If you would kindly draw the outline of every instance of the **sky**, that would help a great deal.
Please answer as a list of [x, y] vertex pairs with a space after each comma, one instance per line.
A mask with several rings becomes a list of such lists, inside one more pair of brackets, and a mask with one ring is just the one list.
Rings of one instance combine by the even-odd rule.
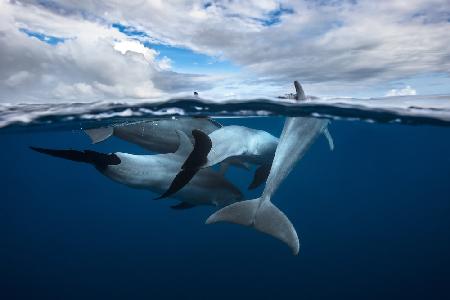
[[298, 80], [303, 84], [307, 94], [326, 97], [374, 97], [404, 95], [450, 94], [450, 0], [389, 0], [384, 1], [360, 0], [304, 0], [286, 1], [260, 0], [238, 1], [234, 0], [172, 1], [165, 0], [31, 1], [0, 0], [0, 103], [80, 102], [104, 100], [142, 100], [167, 98], [199, 92], [201, 97], [214, 99], [235, 98], [243, 99], [264, 96], [276, 96], [293, 91], [292, 81]]

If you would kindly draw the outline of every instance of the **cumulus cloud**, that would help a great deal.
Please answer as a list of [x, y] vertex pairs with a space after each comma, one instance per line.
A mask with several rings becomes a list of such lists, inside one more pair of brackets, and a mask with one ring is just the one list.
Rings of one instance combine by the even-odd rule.
[[[160, 58], [157, 51], [144, 46], [141, 42], [132, 39], [108, 25], [98, 21], [88, 20], [79, 16], [56, 13], [43, 7], [17, 3], [1, 2], [0, 7], [0, 101], [5, 102], [95, 101], [96, 100], [150, 98], [162, 97], [174, 91], [169, 83], [175, 81], [182, 82], [182, 87], [187, 90], [194, 90], [200, 80], [204, 88], [208, 88], [210, 83], [207, 76], [191, 76], [170, 71], [170, 61], [165, 57]], [[64, 42], [51, 44], [50, 40], [64, 40]]]
[[417, 94], [415, 89], [411, 88], [411, 86], [407, 85], [407, 86], [401, 89], [392, 89], [386, 93], [386, 96], [402, 96], [415, 95]]
[[[172, 45], [180, 45], [204, 53], [222, 57], [240, 65], [261, 76], [266, 76], [283, 81], [294, 78], [302, 78], [310, 82], [327, 81], [358, 81], [369, 79], [385, 80], [425, 72], [447, 72], [450, 68], [450, 44], [448, 15], [450, 10], [447, 0], [420, 0], [406, 1], [400, 0], [377, 3], [369, 1], [256, 1], [149, 1], [137, 4], [132, 1], [119, 5], [113, 5], [114, 1], [105, 1], [96, 8], [100, 11], [107, 11], [111, 21], [124, 23], [145, 30], [151, 37]], [[72, 9], [90, 9], [90, 1], [83, 1], [72, 4], [68, 1], [63, 4]], [[290, 13], [280, 14], [280, 22], [273, 26], [267, 26], [267, 20], [283, 9], [289, 9]]]
[[[77, 99], [81, 96], [102, 98], [121, 97], [157, 97], [170, 92], [213, 87], [212, 91], [227, 91], [227, 85], [233, 94], [240, 94], [243, 90], [274, 91], [276, 86], [284, 87], [296, 78], [313, 86], [324, 86], [345, 89], [350, 96], [353, 90], [423, 74], [450, 74], [450, 29], [448, 0], [398, 0], [378, 2], [367, 0], [352, 1], [270, 0], [231, 1], [227, 0], [159, 1], [119, 0], [79, 1], [59, 0], [55, 1], [11, 1], [0, 4], [0, 48], [10, 54], [8, 59], [0, 57], [0, 92], [2, 96], [40, 97], [50, 94], [55, 97]], [[227, 60], [240, 67], [242, 71], [233, 83], [231, 79], [214, 82], [215, 78], [189, 74], [180, 74], [171, 70], [172, 62], [155, 51], [142, 45], [145, 40], [188, 49], [220, 59]], [[49, 45], [26, 35], [17, 28], [26, 28], [64, 39], [64, 43]], [[111, 24], [122, 24], [140, 33], [130, 37], [114, 28]]]

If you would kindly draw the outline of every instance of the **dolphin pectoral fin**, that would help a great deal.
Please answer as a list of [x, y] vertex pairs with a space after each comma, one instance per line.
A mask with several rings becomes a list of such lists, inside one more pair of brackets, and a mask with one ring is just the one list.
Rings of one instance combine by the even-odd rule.
[[254, 176], [252, 181], [248, 188], [249, 190], [257, 188], [259, 186], [264, 183], [267, 179], [269, 175], [271, 168], [272, 163], [268, 164], [264, 164], [257, 168], [254, 174]]
[[114, 134], [113, 133], [114, 128], [112, 127], [100, 127], [102, 128], [97, 128], [84, 130], [84, 132], [88, 135], [91, 140], [92, 144], [95, 144], [103, 141], [107, 139]]
[[193, 177], [198, 171], [200, 169], [182, 169], [175, 177], [167, 191], [165, 192], [160, 196], [153, 200], [157, 200], [169, 197], [183, 188]]
[[184, 169], [198, 169], [204, 165], [207, 161], [208, 154], [211, 150], [212, 146], [212, 142], [208, 135], [200, 130], [195, 129], [191, 132], [194, 138], [194, 147], [192, 151], [184, 163], [181, 168]]
[[196, 206], [196, 205], [186, 202], [181, 202], [175, 205], [170, 206], [172, 209], [177, 210], [183, 210], [192, 208]]
[[201, 131], [194, 129], [192, 133], [195, 143], [193, 149], [182, 166], [180, 172], [176, 176], [172, 182], [168, 190], [159, 197], [158, 196], [155, 200], [164, 198], [168, 197], [182, 189], [186, 184], [188, 184], [193, 177], [207, 161], [207, 156], [212, 147], [212, 143], [208, 135]]
[[294, 227], [290, 221], [283, 212], [282, 212], [268, 199], [258, 198], [253, 200], [248, 200], [234, 203], [219, 210], [213, 214], [206, 220], [206, 224], [210, 224], [220, 222], [228, 222], [251, 227], [259, 231], [267, 234], [287, 244], [295, 255], [297, 255], [299, 251], [299, 240]]
[[325, 128], [323, 132], [323, 133], [327, 140], [331, 151], [335, 150], [334, 149], [334, 142], [332, 137], [328, 129], [329, 128]]

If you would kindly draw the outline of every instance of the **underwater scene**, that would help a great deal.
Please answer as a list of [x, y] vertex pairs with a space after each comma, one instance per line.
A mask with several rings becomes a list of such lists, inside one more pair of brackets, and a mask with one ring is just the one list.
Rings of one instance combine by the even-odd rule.
[[[354, 109], [316, 106], [314, 100], [284, 104], [281, 99], [254, 103], [266, 113], [249, 109], [236, 110], [243, 105], [213, 105], [197, 100], [197, 106], [192, 106], [192, 99], [173, 102], [168, 108], [155, 106], [140, 118], [143, 109], [130, 106], [86, 113], [37, 117], [25, 123], [8, 116], [24, 113], [20, 108], [8, 108], [11, 113], [2, 115], [9, 125], [1, 129], [2, 196], [0, 226], [3, 245], [0, 249], [1, 289], [10, 299], [29, 298], [75, 299], [84, 297], [105, 298], [176, 298], [183, 297], [204, 299], [212, 297], [220, 299], [298, 297], [314, 298], [343, 297], [350, 299], [371, 298], [447, 298], [449, 277], [450, 225], [450, 133], [446, 110], [441, 109], [439, 118], [432, 114], [415, 116], [413, 108], [404, 107], [410, 114], [394, 111], [366, 109], [359, 120], [345, 116]], [[240, 207], [235, 211], [218, 214], [219, 209], [251, 199], [266, 199], [261, 203], [273, 203], [273, 212], [262, 205], [252, 208]], [[191, 179], [178, 176], [197, 163]], [[170, 185], [178, 190], [165, 197]], [[186, 185], [181, 187], [175, 183], [175, 176]], [[188, 162], [198, 150], [206, 151]], [[309, 109], [301, 110], [298, 105], [309, 105]], [[205, 140], [213, 141], [204, 148]], [[203, 115], [204, 110], [215, 113]]]
[[0, 300], [159, 299], [257, 300], [363, 299], [450, 299], [450, 0], [127, 0], [0, 0]]

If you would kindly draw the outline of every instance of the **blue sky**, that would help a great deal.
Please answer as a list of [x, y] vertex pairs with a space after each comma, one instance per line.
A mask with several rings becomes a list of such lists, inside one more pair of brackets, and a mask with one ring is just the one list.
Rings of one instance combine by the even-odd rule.
[[[157, 50], [161, 56], [169, 58], [172, 62], [172, 67], [174, 71], [182, 73], [204, 74], [225, 73], [233, 74], [239, 72], [239, 68], [231, 63], [230, 61], [223, 59], [219, 57], [209, 56], [201, 53], [195, 52], [187, 48], [168, 45], [160, 42], [159, 43], [146, 41], [142, 44], [149, 48]], [[150, 38], [146, 33], [130, 26], [126, 26], [116, 22], [112, 27], [132, 38]]]
[[185, 1], [143, 2], [139, 6], [124, 2], [119, 6], [113, 1], [28, 1], [24, 4], [8, 1], [0, 3], [0, 46], [4, 53], [0, 61], [0, 95], [10, 101], [84, 101], [104, 99], [150, 99], [190, 93], [197, 89], [205, 96], [213, 98], [265, 96], [273, 96], [292, 91], [292, 80], [302, 81], [309, 94], [328, 96], [374, 97], [401, 94], [450, 94], [450, 45], [450, 8], [446, 0], [396, 0], [377, 3], [368, 0], [354, 1], [291, 1], [287, 0], [235, 1]]
[[[173, 71], [182, 73], [203, 74], [212, 74], [219, 73], [224, 74], [226, 73], [231, 74], [239, 72], [239, 68], [231, 63], [230, 61], [224, 59], [195, 52], [187, 48], [183, 48], [159, 43], [143, 42], [142, 44], [146, 47], [158, 51], [161, 56], [169, 58], [172, 63], [172, 67]], [[20, 28], [20, 31], [31, 37], [39, 40], [50, 45], [56, 45], [65, 41], [67, 39], [48, 35], [25, 28]], [[127, 27], [120, 24], [112, 24], [112, 27], [132, 38], [147, 37], [144, 32], [136, 30], [131, 27]]]
[[61, 38], [53, 36], [48, 35], [34, 31], [24, 28], [20, 28], [19, 30], [24, 33], [30, 37], [35, 38], [41, 41], [51, 45], [57, 45], [58, 43], [62, 43], [66, 40], [63, 38]]

